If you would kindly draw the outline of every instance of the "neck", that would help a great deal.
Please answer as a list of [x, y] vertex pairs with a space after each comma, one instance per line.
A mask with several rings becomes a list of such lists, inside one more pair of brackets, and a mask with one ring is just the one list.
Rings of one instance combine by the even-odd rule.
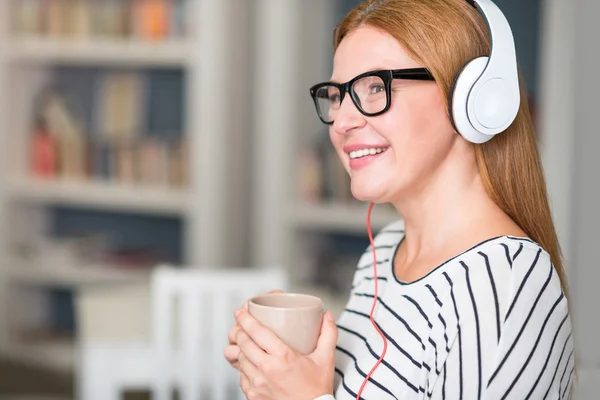
[[484, 187], [476, 164], [474, 147], [465, 141], [457, 139], [447, 158], [440, 163], [427, 179], [422, 179], [425, 183], [413, 189], [409, 195], [404, 196], [393, 203], [404, 219], [406, 233], [405, 246], [407, 261], [418, 259], [421, 255], [421, 248], [431, 253], [451, 247], [463, 238], [477, 239], [477, 236], [486, 235], [486, 221], [496, 220], [504, 214], [490, 197]]

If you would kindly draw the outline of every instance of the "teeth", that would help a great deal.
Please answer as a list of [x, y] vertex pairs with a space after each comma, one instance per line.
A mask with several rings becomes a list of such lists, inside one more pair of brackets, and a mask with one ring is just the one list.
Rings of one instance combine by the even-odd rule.
[[350, 158], [353, 159], [364, 157], [369, 155], [373, 155], [381, 153], [386, 150], [387, 150], [387, 146], [386, 148], [368, 148], [350, 152]]

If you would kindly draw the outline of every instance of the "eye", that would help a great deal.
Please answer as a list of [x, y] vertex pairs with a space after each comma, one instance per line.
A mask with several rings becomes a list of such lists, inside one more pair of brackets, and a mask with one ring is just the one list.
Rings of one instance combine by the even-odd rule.
[[370, 85], [369, 90], [369, 94], [375, 94], [385, 92], [385, 86], [382, 84], [376, 83], [378, 84], [374, 84]]

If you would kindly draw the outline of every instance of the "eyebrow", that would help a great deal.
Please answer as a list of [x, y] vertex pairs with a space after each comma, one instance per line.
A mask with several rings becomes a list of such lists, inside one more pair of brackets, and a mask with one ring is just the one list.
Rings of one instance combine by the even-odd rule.
[[[394, 70], [401, 69], [416, 68], [420, 68], [418, 67], [393, 67], [375, 66], [377, 67], [372, 67], [363, 71], [358, 73], [348, 80], [343, 82], [346, 82], [361, 74], [372, 71], [381, 70]], [[338, 80], [334, 80], [333, 75], [329, 78], [329, 82], [341, 83], [343, 83]]]

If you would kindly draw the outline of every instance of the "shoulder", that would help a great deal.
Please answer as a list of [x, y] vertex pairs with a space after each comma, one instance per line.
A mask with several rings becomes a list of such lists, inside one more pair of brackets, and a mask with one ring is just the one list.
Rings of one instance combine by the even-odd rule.
[[492, 280], [494, 284], [501, 284], [500, 289], [508, 290], [508, 286], [527, 280], [537, 281], [542, 280], [550, 274], [555, 273], [551, 259], [547, 251], [530, 239], [507, 236], [502, 236], [485, 241], [461, 254], [454, 261], [463, 268], [454, 267], [452, 274], [455, 278], [474, 281], [478, 282], [482, 280]]
[[549, 254], [541, 245], [527, 238], [505, 236], [495, 240], [494, 244], [480, 254], [484, 260], [489, 275], [497, 276], [503, 287], [499, 288], [506, 292], [506, 296], [512, 299], [521, 293], [525, 293], [529, 297], [534, 297], [542, 291], [548, 291], [559, 295], [562, 291], [560, 279]]
[[[487, 385], [486, 394], [506, 393], [505, 397], [514, 388], [514, 392], [532, 394], [537, 386], [543, 391], [555, 382], [552, 376], [553, 371], [567, 371], [572, 347], [572, 332], [567, 301], [561, 287], [560, 280], [547, 251], [538, 244], [528, 239], [506, 236], [487, 241], [460, 255], [443, 273], [451, 284], [450, 294], [441, 311], [443, 319], [433, 333], [436, 342], [450, 338], [451, 349], [441, 353], [442, 362], [451, 363], [448, 371], [459, 371], [454, 376], [460, 378], [465, 370], [472, 374], [479, 371], [479, 392], [482, 383]], [[477, 390], [472, 381], [465, 381], [465, 386]]]
[[548, 311], [557, 309], [564, 313], [568, 313], [567, 299], [563, 290], [560, 278], [548, 252], [538, 244], [530, 240], [520, 238], [506, 237], [507, 254], [510, 253], [511, 282], [509, 288], [509, 302], [506, 317], [506, 321], [513, 313], [517, 319], [519, 315], [526, 317], [534, 310], [544, 310]]
[[566, 302], [558, 275], [547, 251], [538, 244], [528, 239], [508, 236], [502, 236], [475, 247], [456, 259], [457, 263], [447, 275], [452, 284], [452, 306], [459, 313], [463, 310], [470, 310], [464, 315], [481, 316], [481, 310], [494, 310], [496, 319], [504, 321], [512, 314], [528, 313], [537, 307], [540, 302]]

